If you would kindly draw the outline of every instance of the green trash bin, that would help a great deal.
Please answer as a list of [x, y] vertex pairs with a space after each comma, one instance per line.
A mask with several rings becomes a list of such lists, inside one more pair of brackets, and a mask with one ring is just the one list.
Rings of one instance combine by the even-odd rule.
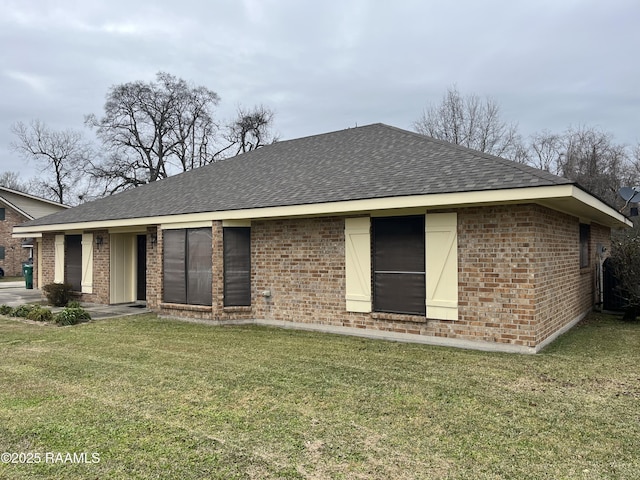
[[23, 267], [23, 273], [25, 280], [25, 285], [26, 289], [33, 289], [33, 265], [31, 264], [24, 264]]

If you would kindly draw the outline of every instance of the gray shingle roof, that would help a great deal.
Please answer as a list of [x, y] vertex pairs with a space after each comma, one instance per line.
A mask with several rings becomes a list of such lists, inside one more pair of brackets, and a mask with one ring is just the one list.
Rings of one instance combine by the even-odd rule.
[[569, 180], [517, 163], [383, 124], [375, 124], [276, 143], [266, 147], [112, 196], [87, 203], [65, 211], [27, 222], [23, 226], [47, 225], [233, 210], [264, 207], [297, 205], [373, 198], [504, 189], [571, 184]]

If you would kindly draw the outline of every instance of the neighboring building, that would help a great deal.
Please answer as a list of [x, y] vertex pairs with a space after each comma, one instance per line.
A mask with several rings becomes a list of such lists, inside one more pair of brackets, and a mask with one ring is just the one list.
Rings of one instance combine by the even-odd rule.
[[376, 124], [276, 144], [18, 226], [14, 231], [17, 235], [37, 237], [36, 269], [39, 285], [65, 281], [74, 285], [86, 301], [109, 304], [141, 301], [162, 316], [194, 318], [215, 323], [249, 322], [437, 344], [533, 353], [580, 320], [599, 300], [595, 278], [604, 252], [609, 248], [611, 229], [631, 225], [625, 217], [569, 180], [517, 163], [388, 126]]
[[22, 275], [22, 264], [33, 257], [33, 243], [31, 238], [13, 238], [12, 233], [14, 226], [35, 219], [70, 208], [55, 202], [3, 187], [0, 187], [0, 268], [3, 274], [9, 276], [15, 276]]

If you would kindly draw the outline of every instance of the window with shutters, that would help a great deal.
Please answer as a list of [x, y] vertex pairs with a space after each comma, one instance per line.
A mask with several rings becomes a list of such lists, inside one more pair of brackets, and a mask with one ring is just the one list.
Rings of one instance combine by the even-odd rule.
[[373, 285], [373, 311], [382, 312], [422, 315], [426, 314], [426, 300], [425, 237], [425, 216], [408, 216], [406, 217], [385, 217], [372, 219]]
[[188, 229], [164, 230], [163, 235], [163, 281], [164, 293], [163, 298], [165, 302], [194, 305], [212, 305], [212, 228], [195, 228]]
[[430, 319], [454, 320], [458, 319], [458, 270], [457, 213], [429, 213], [425, 216], [373, 218], [359, 217], [345, 219], [345, 306], [347, 311], [364, 313], [374, 311], [392, 313], [423, 315]]
[[225, 227], [223, 230], [223, 246], [224, 254], [223, 258], [224, 266], [224, 306], [251, 306], [251, 231], [250, 227]]

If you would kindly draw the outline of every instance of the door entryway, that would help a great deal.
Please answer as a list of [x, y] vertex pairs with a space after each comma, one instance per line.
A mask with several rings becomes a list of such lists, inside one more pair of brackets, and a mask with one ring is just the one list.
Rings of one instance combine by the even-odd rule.
[[146, 270], [147, 272], [146, 261], [147, 257], [146, 246], [147, 239], [146, 235], [137, 235], [137, 301], [146, 301]]

